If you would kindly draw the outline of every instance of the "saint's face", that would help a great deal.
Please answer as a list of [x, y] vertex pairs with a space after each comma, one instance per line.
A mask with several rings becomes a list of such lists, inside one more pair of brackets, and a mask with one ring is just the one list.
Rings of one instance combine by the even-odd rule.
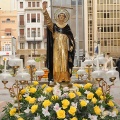
[[62, 13], [58, 15], [58, 18], [60, 21], [64, 21], [65, 19], [65, 14]]

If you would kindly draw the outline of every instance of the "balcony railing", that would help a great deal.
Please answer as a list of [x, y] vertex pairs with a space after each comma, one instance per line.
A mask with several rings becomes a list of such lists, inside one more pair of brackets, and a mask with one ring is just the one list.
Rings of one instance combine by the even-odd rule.
[[21, 41], [25, 41], [25, 36], [24, 35], [20, 35], [19, 37], [18, 35], [18, 40]]

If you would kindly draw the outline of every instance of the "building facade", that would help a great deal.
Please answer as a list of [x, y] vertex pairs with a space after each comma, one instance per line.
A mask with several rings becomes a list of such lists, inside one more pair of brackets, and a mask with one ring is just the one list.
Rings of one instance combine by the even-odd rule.
[[[21, 59], [23, 59], [24, 63], [25, 66], [27, 61], [30, 57], [32, 51], [32, 57], [39, 57], [44, 54], [46, 54], [46, 28], [42, 11], [42, 1], [38, 0], [18, 0], [16, 4], [17, 6], [18, 16], [17, 14], [18, 24], [18, 45], [17, 54], [19, 54]], [[48, 0], [48, 5], [49, 7], [50, 6], [50, 2]], [[50, 14], [50, 8], [48, 7], [48, 11]]]
[[9, 60], [9, 56], [12, 55], [12, 51], [13, 41], [12, 43], [13, 37], [16, 38], [15, 40], [16, 44], [15, 43], [16, 47], [17, 50], [17, 12], [18, 11], [6, 11], [0, 10], [0, 64], [3, 64], [3, 60], [5, 57], [8, 61]]
[[86, 0], [84, 1], [88, 4], [84, 4], [87, 12], [87, 19], [86, 23], [87, 25], [85, 29], [88, 29], [85, 31], [88, 38], [88, 42], [86, 45], [86, 48], [88, 43], [88, 52], [91, 55], [93, 55], [95, 50], [96, 43], [100, 44], [100, 52], [105, 54], [106, 53], [110, 53], [111, 55], [111, 56], [115, 57], [115, 58], [120, 56], [120, 33], [119, 35], [120, 29], [120, 0]]

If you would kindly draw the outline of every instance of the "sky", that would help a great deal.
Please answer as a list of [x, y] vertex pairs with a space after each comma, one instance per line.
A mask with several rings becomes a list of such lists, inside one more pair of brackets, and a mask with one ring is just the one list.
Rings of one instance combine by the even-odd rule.
[[2, 10], [11, 10], [11, 6], [10, 1], [12, 0], [0, 0], [0, 8], [2, 8]]

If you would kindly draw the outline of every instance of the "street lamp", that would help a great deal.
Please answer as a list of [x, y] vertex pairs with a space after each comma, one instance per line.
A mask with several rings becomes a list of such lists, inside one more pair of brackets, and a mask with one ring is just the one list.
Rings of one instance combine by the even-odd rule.
[[34, 40], [33, 44], [34, 54], [34, 58], [35, 56], [35, 44], [36, 46], [35, 39], [35, 35], [36, 31], [34, 30], [31, 31], [34, 33]]

